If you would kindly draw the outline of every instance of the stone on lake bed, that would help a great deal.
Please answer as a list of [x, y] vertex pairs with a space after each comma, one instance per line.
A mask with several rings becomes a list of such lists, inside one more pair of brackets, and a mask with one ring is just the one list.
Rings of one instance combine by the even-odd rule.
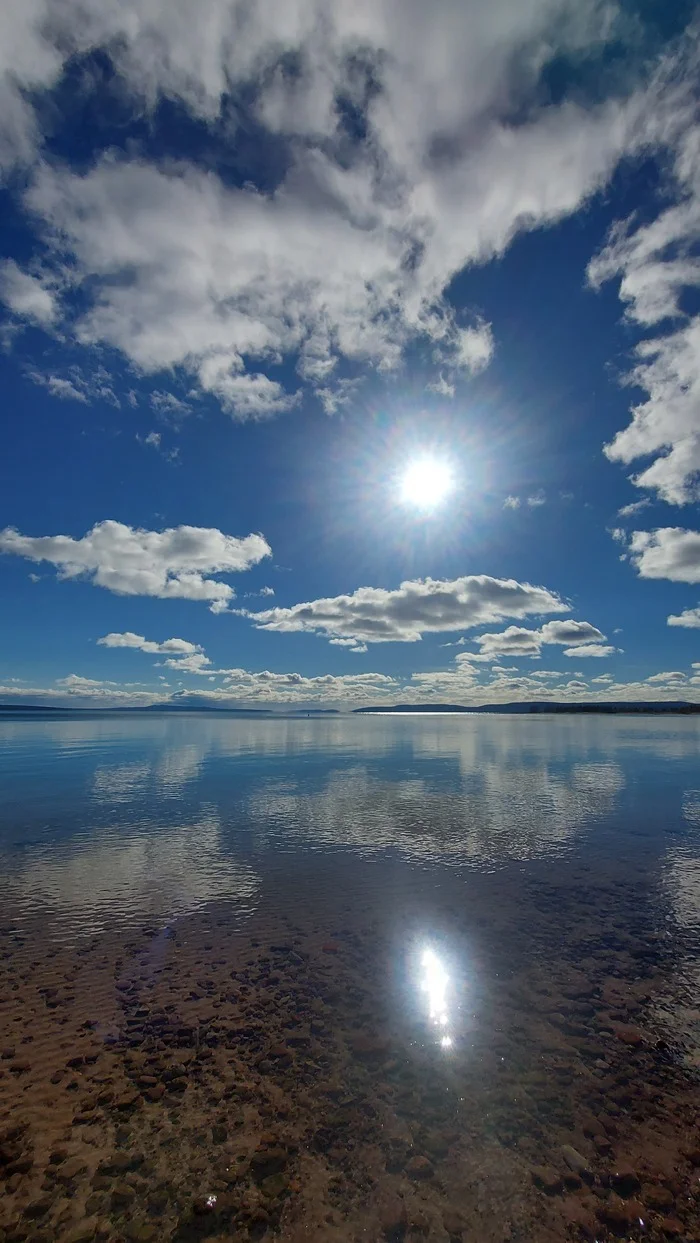
[[641, 1204], [631, 1200], [623, 1201], [614, 1197], [604, 1202], [597, 1210], [597, 1216], [600, 1221], [615, 1232], [625, 1234], [639, 1225], [639, 1221], [644, 1219], [644, 1210]]
[[563, 1180], [560, 1174], [551, 1167], [535, 1167], [531, 1170], [533, 1182], [548, 1195], [553, 1195], [563, 1191]]
[[87, 1162], [82, 1158], [78, 1156], [68, 1158], [57, 1170], [56, 1176], [59, 1181], [66, 1182], [70, 1181], [79, 1176], [87, 1170]]
[[125, 1182], [118, 1182], [112, 1189], [112, 1200], [117, 1205], [128, 1205], [132, 1203], [136, 1197], [136, 1193], [133, 1187], [129, 1184]]
[[276, 1198], [286, 1193], [289, 1189], [289, 1180], [283, 1173], [279, 1172], [266, 1176], [262, 1181], [261, 1186], [265, 1195], [272, 1198]]
[[561, 1150], [561, 1154], [566, 1164], [573, 1173], [589, 1183], [593, 1180], [593, 1175], [588, 1162], [584, 1156], [576, 1149], [571, 1145], [567, 1144], [562, 1146]]
[[632, 1168], [624, 1167], [619, 1167], [611, 1176], [611, 1183], [615, 1191], [623, 1197], [628, 1197], [637, 1193], [640, 1188], [640, 1181], [636, 1172]]
[[61, 1238], [61, 1243], [92, 1243], [100, 1225], [99, 1219], [95, 1216], [87, 1219], [78, 1225], [69, 1230], [67, 1234]]
[[617, 1023], [611, 1023], [611, 1029], [618, 1040], [631, 1047], [638, 1047], [644, 1043], [644, 1034], [640, 1029], [632, 1025]]
[[407, 1173], [412, 1179], [423, 1180], [431, 1179], [434, 1175], [434, 1169], [432, 1164], [428, 1158], [422, 1155], [416, 1155], [410, 1159], [405, 1168]]
[[642, 1197], [645, 1204], [649, 1207], [658, 1211], [666, 1212], [673, 1207], [675, 1202], [673, 1194], [666, 1188], [662, 1186], [654, 1184], [646, 1184], [642, 1190]]

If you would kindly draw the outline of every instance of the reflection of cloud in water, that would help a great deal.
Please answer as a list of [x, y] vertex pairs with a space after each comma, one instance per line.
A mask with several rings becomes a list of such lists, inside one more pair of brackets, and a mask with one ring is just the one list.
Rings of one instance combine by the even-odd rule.
[[700, 827], [700, 790], [691, 790], [684, 793], [682, 809], [684, 818], [694, 826]]
[[370, 774], [364, 766], [332, 771], [320, 792], [308, 791], [292, 781], [264, 783], [248, 800], [247, 813], [257, 822], [260, 839], [272, 835], [276, 844], [286, 838], [310, 840], [329, 847], [349, 847], [366, 854], [393, 848], [413, 858], [496, 863], [502, 860], [527, 859], [552, 854], [586, 825], [609, 814], [625, 784], [622, 770], [615, 764], [575, 764], [568, 775], [553, 774], [544, 766], [507, 769], [500, 762], [480, 765], [460, 790], [437, 787], [422, 779], [386, 781]]
[[184, 786], [198, 778], [206, 752], [200, 744], [192, 743], [185, 746], [172, 747], [156, 753], [150, 762], [143, 762], [101, 766], [96, 770], [93, 782], [93, 795], [97, 800], [110, 804], [130, 801], [136, 795], [142, 793], [153, 779], [158, 794], [167, 797], [176, 797], [180, 795]]
[[123, 834], [105, 831], [70, 839], [57, 849], [55, 844], [48, 848], [32, 848], [15, 859], [8, 868], [3, 888], [25, 913], [48, 912], [69, 924], [71, 932], [81, 931], [88, 935], [109, 927], [153, 919], [167, 923], [217, 900], [235, 901], [243, 915], [253, 912], [259, 888], [259, 877], [248, 864], [237, 861], [222, 842], [220, 821], [212, 810], [204, 808], [199, 821], [175, 828], [150, 822], [132, 826]]
[[[681, 924], [687, 927], [700, 927], [700, 860], [697, 854], [697, 841], [690, 834], [687, 843], [669, 850], [665, 858], [664, 875], [664, 883], [676, 917]], [[688, 790], [683, 793], [682, 806], [682, 813], [685, 820], [694, 828], [700, 828], [700, 790]]]
[[148, 763], [129, 763], [124, 765], [102, 766], [95, 771], [93, 783], [93, 796], [100, 801], [117, 802], [130, 801], [135, 792], [145, 787], [150, 776], [151, 768]]
[[155, 778], [161, 793], [179, 794], [181, 789], [187, 782], [195, 780], [198, 776], [206, 753], [201, 744], [192, 743], [167, 750], [159, 756], [155, 769]]
[[[616, 753], [648, 753], [660, 759], [700, 758], [700, 719], [676, 717], [672, 723], [656, 718], [503, 715], [335, 716], [314, 719], [274, 717], [240, 719], [217, 714], [184, 716], [150, 715], [117, 717], [95, 711], [89, 718], [31, 720], [31, 744], [62, 748], [99, 757], [101, 752], [113, 762], [115, 745], [148, 748], [165, 763], [164, 774], [174, 772], [177, 761], [168, 758], [180, 752], [180, 761], [192, 771], [211, 755], [220, 760], [245, 756], [293, 756], [324, 752], [358, 758], [387, 756], [399, 750], [420, 758], [456, 758], [463, 770], [472, 771], [478, 758], [512, 764], [524, 759], [547, 761], [577, 759], [613, 758]], [[27, 742], [28, 722], [0, 722], [0, 743], [19, 746]]]

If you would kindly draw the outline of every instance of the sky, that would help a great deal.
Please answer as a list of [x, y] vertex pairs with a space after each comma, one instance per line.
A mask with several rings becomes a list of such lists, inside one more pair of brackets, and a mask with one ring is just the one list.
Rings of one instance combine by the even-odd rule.
[[103, 707], [175, 702], [253, 708], [345, 708], [398, 703], [485, 704], [532, 700], [700, 700], [700, 13], [696, 4], [623, 0], [312, 0], [64, 0], [11, 0], [0, 12], [0, 702]]

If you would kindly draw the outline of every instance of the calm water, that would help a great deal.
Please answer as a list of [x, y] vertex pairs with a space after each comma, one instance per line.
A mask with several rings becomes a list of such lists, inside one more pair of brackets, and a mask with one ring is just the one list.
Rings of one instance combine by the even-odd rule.
[[413, 873], [417, 888], [439, 886], [441, 876], [501, 870], [525, 876], [542, 874], [541, 863], [578, 864], [643, 866], [669, 916], [688, 924], [700, 919], [700, 722], [696, 719], [528, 718], [443, 716], [252, 720], [198, 716], [142, 717], [89, 716], [0, 722], [0, 891], [19, 913], [40, 911], [55, 920], [57, 932], [78, 934], [150, 918], [167, 922], [224, 899], [244, 918], [279, 896], [280, 872], [286, 879], [290, 903], [296, 886], [323, 875], [330, 884], [358, 868], [368, 884], [388, 888]]
[[700, 720], [444, 716], [250, 720], [203, 716], [84, 715], [0, 721], [0, 1117], [22, 1118], [9, 1161], [0, 1135], [0, 1239], [210, 1240], [243, 1239], [495, 1243], [586, 1239], [700, 1237], [697, 1118], [700, 1113]]

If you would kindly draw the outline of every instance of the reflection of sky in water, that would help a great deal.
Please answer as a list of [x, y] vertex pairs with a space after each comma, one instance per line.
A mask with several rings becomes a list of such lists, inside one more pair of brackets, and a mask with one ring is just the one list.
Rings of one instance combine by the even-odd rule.
[[623, 771], [615, 764], [574, 765], [567, 775], [551, 773], [546, 767], [510, 768], [490, 763], [474, 770], [472, 782], [454, 791], [427, 779], [392, 781], [373, 776], [365, 766], [330, 771], [322, 789], [309, 790], [291, 780], [263, 782], [249, 798], [246, 811], [259, 828], [263, 839], [281, 846], [283, 839], [299, 837], [331, 847], [345, 846], [367, 855], [393, 848], [410, 857], [493, 864], [511, 859], [526, 859], [554, 852], [589, 823], [609, 813], [625, 783]]
[[131, 924], [151, 918], [167, 923], [221, 899], [234, 902], [242, 914], [255, 908], [260, 879], [249, 863], [238, 861], [223, 848], [220, 821], [212, 810], [197, 822], [174, 828], [162, 823], [131, 824], [120, 834], [99, 831], [88, 838], [73, 838], [58, 851], [35, 847], [9, 861], [5, 878], [6, 892], [27, 914], [46, 912], [60, 917], [71, 930], [90, 935], [116, 924]]
[[[700, 723], [693, 719], [470, 717], [335, 717], [320, 719], [240, 719], [212, 716], [94, 717], [0, 722], [0, 891], [36, 909], [48, 906], [94, 927], [100, 920], [179, 915], [217, 898], [233, 899], [244, 908], [263, 895], [266, 863], [274, 854], [349, 851], [365, 859], [392, 853], [415, 865], [462, 864], [491, 871], [500, 865], [566, 855], [597, 839], [622, 856], [644, 838], [665, 861], [668, 892], [698, 891], [687, 858], [674, 872], [667, 854], [686, 841], [691, 864], [695, 861], [694, 830], [700, 823], [700, 793], [697, 789]], [[674, 900], [689, 907], [689, 896]]]

